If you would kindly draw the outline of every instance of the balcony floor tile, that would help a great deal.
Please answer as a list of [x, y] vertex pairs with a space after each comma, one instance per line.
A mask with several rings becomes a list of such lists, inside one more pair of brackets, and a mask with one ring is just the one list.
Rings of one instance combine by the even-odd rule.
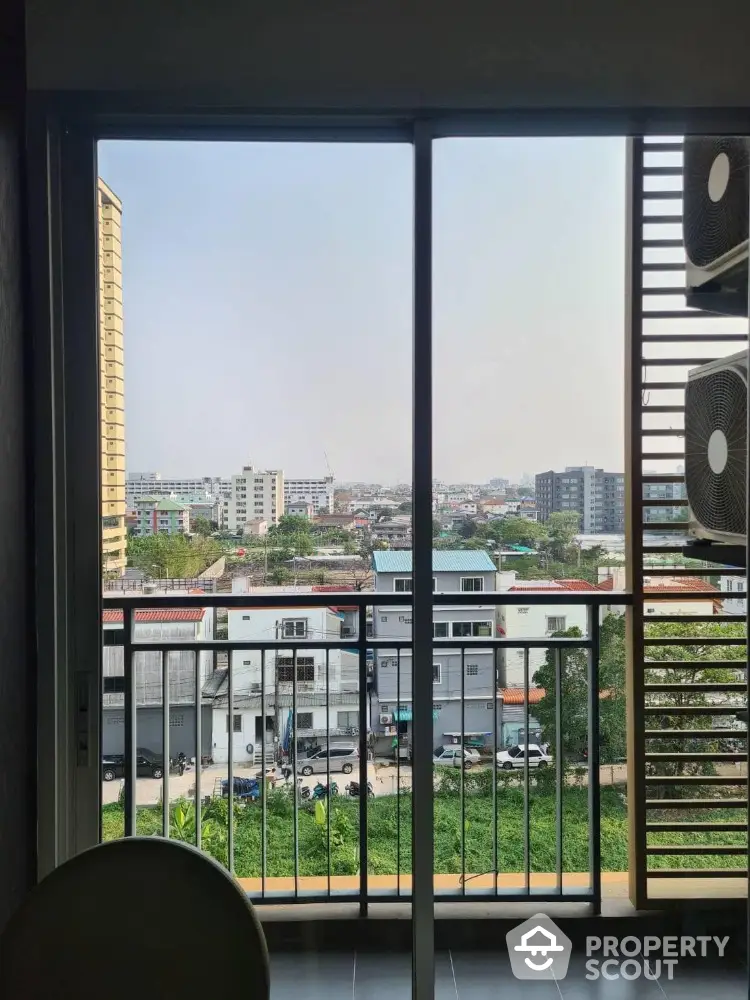
[[303, 997], [307, 1000], [352, 1000], [354, 981], [354, 953], [304, 952], [296, 953], [279, 953], [271, 955], [271, 1000], [298, 1000]]
[[[497, 954], [448, 951], [437, 953], [435, 963], [435, 1000], [534, 1000], [702, 1000], [719, 992], [723, 1000], [747, 1000], [747, 982], [745, 970], [737, 967], [711, 965], [702, 968], [692, 963], [676, 970], [674, 979], [596, 980], [586, 979], [585, 957], [577, 954], [573, 956], [566, 979], [560, 981], [522, 982], [513, 977], [507, 955], [499, 950]], [[411, 1000], [411, 956], [406, 953], [303, 953], [277, 953], [271, 956], [271, 1000], [298, 1000], [302, 994], [306, 1000], [383, 1000]]]

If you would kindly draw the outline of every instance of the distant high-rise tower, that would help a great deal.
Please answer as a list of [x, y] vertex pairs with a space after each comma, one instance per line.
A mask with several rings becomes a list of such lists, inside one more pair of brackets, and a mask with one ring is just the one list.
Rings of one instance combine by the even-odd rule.
[[97, 189], [99, 244], [98, 264], [99, 286], [101, 441], [102, 535], [102, 571], [108, 575], [122, 575], [126, 565], [125, 485], [124, 379], [121, 237], [122, 206], [120, 201], [100, 178]]

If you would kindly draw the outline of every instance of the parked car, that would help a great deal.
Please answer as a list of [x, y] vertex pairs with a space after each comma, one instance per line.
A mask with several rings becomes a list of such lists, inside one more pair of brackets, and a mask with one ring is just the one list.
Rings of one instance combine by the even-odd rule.
[[[136, 764], [136, 777], [149, 777], [161, 779], [163, 775], [163, 757], [147, 748], [138, 747], [137, 751]], [[125, 776], [125, 754], [109, 754], [102, 757], [102, 777], [104, 781], [111, 781]]]
[[359, 761], [359, 751], [356, 744], [334, 744], [328, 749], [325, 745], [312, 748], [308, 756], [297, 761], [297, 773], [306, 776], [313, 774], [341, 771], [345, 774], [350, 774]]
[[498, 765], [505, 770], [510, 770], [516, 768], [523, 768], [527, 758], [529, 767], [544, 768], [553, 760], [548, 752], [537, 744], [518, 744], [498, 752], [496, 756]]
[[433, 763], [441, 765], [459, 767], [463, 766], [467, 770], [480, 762], [480, 757], [479, 753], [476, 749], [465, 747], [463, 749], [459, 746], [437, 746], [433, 753]]

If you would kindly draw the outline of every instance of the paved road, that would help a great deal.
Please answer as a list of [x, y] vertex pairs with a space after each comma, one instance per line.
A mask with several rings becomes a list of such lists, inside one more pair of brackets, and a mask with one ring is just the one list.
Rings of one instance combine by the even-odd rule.
[[[376, 795], [394, 795], [398, 789], [411, 790], [411, 765], [403, 764], [398, 769], [391, 761], [383, 762], [368, 762], [368, 779], [372, 783]], [[140, 777], [137, 781], [137, 805], [155, 805], [161, 801], [162, 781], [154, 779]], [[169, 796], [171, 800], [183, 797], [192, 798], [195, 793], [195, 770], [189, 770], [183, 776], [169, 775]], [[217, 782], [227, 777], [227, 765], [212, 765], [201, 771], [201, 795], [213, 795]], [[602, 786], [626, 782], [626, 765], [603, 765], [600, 770], [600, 779]], [[120, 779], [110, 782], [104, 782], [102, 787], [104, 804], [116, 802], [122, 786]], [[726, 764], [717, 766], [717, 772], [726, 775], [737, 774], [739, 781], [748, 773], [745, 765]], [[358, 780], [357, 773], [349, 776], [334, 772], [331, 779], [337, 782], [341, 794], [349, 780]], [[258, 767], [237, 765], [234, 770], [235, 776], [252, 776], [259, 773]], [[302, 784], [312, 789], [319, 780], [325, 780], [325, 775], [315, 775], [302, 779]], [[569, 784], [587, 783], [587, 776], [570, 775], [568, 779]]]
[[[154, 805], [160, 803], [163, 784], [161, 779], [138, 778], [136, 784], [136, 805]], [[181, 798], [193, 798], [195, 794], [195, 770], [191, 769], [181, 776], [173, 774], [169, 776], [169, 795], [170, 801]], [[201, 796], [212, 795], [218, 787], [217, 783], [227, 778], [228, 770], [226, 765], [212, 765], [203, 769], [201, 773]], [[103, 804], [116, 802], [124, 783], [121, 779], [102, 783]], [[368, 779], [372, 782], [377, 794], [389, 794], [396, 789], [389, 784], [379, 779], [374, 763], [368, 763]], [[236, 765], [234, 771], [235, 777], [251, 777], [260, 774], [260, 769], [254, 765]], [[339, 790], [343, 795], [345, 785], [353, 779], [358, 780], [356, 771], [352, 774], [332, 773], [331, 778], [338, 784]], [[312, 790], [319, 781], [325, 781], [325, 775], [314, 775], [301, 778], [301, 783]], [[278, 786], [283, 785], [283, 779], [278, 778]], [[411, 775], [409, 768], [409, 785], [402, 787], [410, 787]]]

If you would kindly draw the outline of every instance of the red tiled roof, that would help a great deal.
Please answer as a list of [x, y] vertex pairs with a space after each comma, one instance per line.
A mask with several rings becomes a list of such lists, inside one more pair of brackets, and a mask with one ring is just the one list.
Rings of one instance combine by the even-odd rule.
[[[649, 583], [644, 585], [644, 594], [657, 594], [664, 591], [689, 593], [694, 594], [703, 594], [707, 597], [718, 592], [718, 588], [709, 582], [696, 577], [651, 577]], [[614, 589], [614, 582], [613, 577], [607, 577], [599, 583], [598, 589], [605, 591]], [[648, 579], [648, 574], [644, 574]]]
[[562, 579], [554, 581], [541, 581], [537, 583], [534, 581], [518, 581], [518, 583], [510, 587], [510, 591], [519, 592], [531, 592], [535, 591], [544, 592], [557, 592], [561, 590], [574, 591], [592, 591], [597, 589], [597, 587], [584, 580], [570, 579]]
[[702, 593], [708, 595], [718, 592], [718, 588], [708, 581], [695, 577], [661, 577], [659, 578], [651, 578], [650, 583], [644, 585], [644, 592], [654, 594], [663, 591], [684, 591], [688, 593]]
[[[520, 705], [524, 704], [524, 688], [500, 688], [500, 694], [505, 705]], [[540, 702], [545, 695], [545, 689], [539, 688], [529, 688], [529, 704], [536, 704]]]
[[[524, 704], [524, 688], [501, 688], [499, 691], [505, 705], [520, 705]], [[540, 688], [529, 688], [529, 704], [537, 704], [546, 696], [546, 689]], [[600, 699], [606, 699], [612, 697], [612, 690], [605, 689], [600, 692]]]
[[[135, 622], [165, 623], [170, 622], [198, 622], [202, 620], [205, 612], [204, 608], [171, 608], [167, 609], [153, 609], [135, 610]], [[118, 609], [105, 609], [102, 614], [102, 623], [123, 623], [123, 611]]]

